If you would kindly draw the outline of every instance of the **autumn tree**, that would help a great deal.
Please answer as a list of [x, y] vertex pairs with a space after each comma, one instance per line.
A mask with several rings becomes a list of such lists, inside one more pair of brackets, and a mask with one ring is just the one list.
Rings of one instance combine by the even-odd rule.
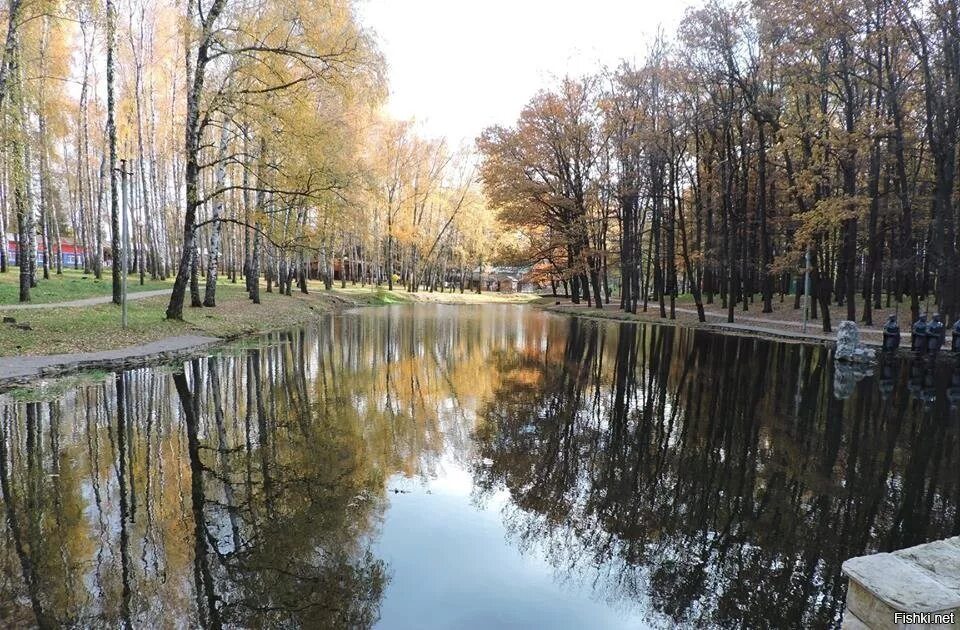
[[563, 274], [570, 282], [573, 302], [579, 303], [582, 297], [602, 309], [601, 276], [601, 254], [591, 245], [591, 230], [597, 228], [596, 205], [596, 171], [601, 127], [596, 103], [597, 83], [595, 79], [564, 79], [556, 91], [541, 91], [524, 108], [515, 127], [489, 127], [477, 141], [482, 157], [481, 176], [491, 201], [501, 209], [500, 218], [508, 226], [544, 226], [550, 229], [552, 236], [549, 248], [563, 248], [566, 256]]

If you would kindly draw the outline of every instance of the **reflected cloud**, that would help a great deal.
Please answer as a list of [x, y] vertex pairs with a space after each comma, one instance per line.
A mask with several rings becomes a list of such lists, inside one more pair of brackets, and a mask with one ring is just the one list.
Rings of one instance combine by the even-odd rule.
[[[568, 319], [520, 307], [424, 306], [359, 310], [325, 318], [312, 327], [234, 344], [215, 355], [168, 367], [136, 370], [0, 396], [0, 571], [0, 626], [53, 627], [265, 626], [371, 627], [396, 586], [388, 558], [377, 556], [379, 540], [428, 535], [424, 532], [382, 531], [388, 521], [408, 526], [417, 519], [453, 518], [460, 530], [448, 540], [452, 548], [468, 547], [474, 538], [503, 547], [470, 550], [474, 558], [493, 557], [530, 577], [543, 569], [563, 588], [587, 590], [617, 617], [658, 625], [830, 626], [838, 623], [846, 589], [839, 565], [847, 557], [914, 544], [960, 531], [956, 393], [960, 367], [885, 363], [838, 396], [833, 366], [824, 350], [661, 327]], [[501, 600], [530, 607], [516, 618], [535, 619], [537, 602], [503, 590]], [[431, 559], [434, 568], [456, 576], [457, 556]], [[506, 527], [506, 542], [489, 526], [492, 519]], [[462, 587], [493, 590], [493, 583]]]

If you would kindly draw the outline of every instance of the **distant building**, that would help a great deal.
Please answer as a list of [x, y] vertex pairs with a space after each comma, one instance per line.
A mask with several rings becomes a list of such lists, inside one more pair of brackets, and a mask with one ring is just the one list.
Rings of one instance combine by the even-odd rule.
[[479, 268], [474, 269], [474, 274], [480, 274], [483, 284], [483, 288], [488, 291], [495, 291], [503, 293], [534, 292], [542, 288], [540, 282], [531, 275], [532, 266], [489, 266], [484, 269], [482, 275]]
[[[63, 266], [82, 266], [84, 261], [84, 252], [70, 239], [62, 238], [60, 247], [61, 262]], [[5, 237], [7, 259], [9, 263], [19, 265], [20, 258], [18, 254], [18, 242], [16, 235], [7, 233]], [[36, 261], [38, 265], [42, 265], [44, 247], [41, 239], [37, 240], [37, 257]], [[55, 265], [55, 257], [57, 250], [57, 243], [52, 243], [53, 254], [50, 258], [50, 264]]]

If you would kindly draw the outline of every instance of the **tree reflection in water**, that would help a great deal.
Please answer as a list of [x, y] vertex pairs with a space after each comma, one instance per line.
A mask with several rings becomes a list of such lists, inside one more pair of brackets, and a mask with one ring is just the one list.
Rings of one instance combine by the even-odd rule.
[[171, 373], [145, 370], [121, 373], [99, 384], [83, 386], [52, 402], [10, 404], [4, 407], [0, 459], [0, 479], [6, 513], [0, 546], [0, 565], [6, 578], [0, 582], [0, 626], [160, 627], [182, 624], [215, 628], [224, 626], [369, 627], [377, 620], [387, 569], [369, 550], [369, 538], [382, 502], [382, 473], [370, 469], [359, 426], [343, 413], [326, 413], [343, 393], [311, 389], [302, 369], [307, 335], [282, 335], [271, 345], [241, 351], [241, 356], [194, 360]]
[[754, 627], [823, 627], [839, 623], [846, 589], [839, 565], [849, 557], [872, 551], [895, 549], [958, 533], [958, 452], [956, 418], [941, 395], [932, 407], [911, 399], [902, 379], [892, 396], [885, 397], [869, 378], [848, 401], [834, 397], [832, 367], [824, 349], [683, 331], [665, 327], [622, 324], [617, 327], [572, 319], [556, 332], [546, 353], [500, 353], [496, 365], [502, 379], [500, 389], [481, 410], [475, 478], [480, 496], [505, 487], [512, 503], [504, 515], [516, 544], [543, 552], [562, 576], [596, 580], [604, 596], [642, 602], [682, 624]]
[[956, 398], [960, 376], [926, 366], [884, 365], [877, 378], [865, 378], [843, 401], [833, 394], [833, 366], [824, 350], [663, 328], [565, 319], [520, 308], [415, 307], [326, 318], [315, 328], [266, 336], [184, 364], [56, 384], [52, 392], [4, 395], [0, 405], [0, 626], [81, 627], [369, 627], [378, 620], [390, 569], [371, 553], [387, 505], [385, 484], [393, 474], [429, 479], [454, 466], [472, 471], [477, 509], [505, 488], [509, 545], [547, 557], [559, 579], [587, 582], [600, 596], [652, 612], [650, 617], [695, 625], [763, 627], [836, 625], [846, 589], [839, 564], [850, 556], [914, 544], [960, 531]]

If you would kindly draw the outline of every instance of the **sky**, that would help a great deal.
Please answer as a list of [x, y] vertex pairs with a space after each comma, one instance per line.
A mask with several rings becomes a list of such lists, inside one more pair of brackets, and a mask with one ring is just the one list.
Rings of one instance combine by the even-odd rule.
[[659, 27], [672, 36], [689, 0], [361, 0], [360, 21], [374, 31], [388, 65], [390, 92], [387, 111], [398, 119], [416, 118], [427, 135], [446, 137], [454, 147], [462, 142], [472, 143], [484, 127], [494, 124], [512, 124], [533, 94], [564, 74], [579, 75], [617, 64], [619, 59], [641, 60]]

